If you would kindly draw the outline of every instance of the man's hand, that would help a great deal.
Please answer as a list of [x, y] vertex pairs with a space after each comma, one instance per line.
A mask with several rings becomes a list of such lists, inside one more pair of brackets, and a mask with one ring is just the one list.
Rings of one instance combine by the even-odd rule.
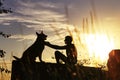
[[45, 40], [45, 45], [50, 45], [50, 42], [46, 41]]

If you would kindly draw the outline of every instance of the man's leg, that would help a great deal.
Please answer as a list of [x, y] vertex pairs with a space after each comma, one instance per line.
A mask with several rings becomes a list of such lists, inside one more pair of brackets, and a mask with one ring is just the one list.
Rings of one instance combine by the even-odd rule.
[[67, 57], [60, 52], [59, 51], [55, 51], [55, 55], [56, 61], [57, 63], [61, 63], [59, 61], [60, 59], [66, 63], [67, 59]]

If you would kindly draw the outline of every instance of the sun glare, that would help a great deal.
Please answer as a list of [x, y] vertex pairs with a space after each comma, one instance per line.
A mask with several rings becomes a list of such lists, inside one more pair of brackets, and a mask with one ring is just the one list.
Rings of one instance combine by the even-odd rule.
[[[94, 53], [96, 58], [98, 58], [99, 57], [101, 61], [105, 61], [108, 57], [108, 53], [113, 49], [113, 45], [114, 46], [112, 41], [108, 39], [109, 38], [105, 35], [101, 35], [97, 34], [95, 35], [89, 35], [85, 38], [87, 38], [86, 41], [88, 49], [90, 53], [91, 54], [93, 54]], [[91, 56], [92, 55], [90, 55], [90, 56]]]
[[109, 39], [108, 36], [107, 36], [103, 34], [84, 34], [85, 38], [85, 41], [84, 41], [89, 54], [88, 56], [92, 58], [97, 61], [99, 61], [99, 63], [103, 63], [106, 62], [107, 58], [108, 60], [108, 55], [110, 51], [114, 48], [114, 44], [112, 40], [113, 39]]

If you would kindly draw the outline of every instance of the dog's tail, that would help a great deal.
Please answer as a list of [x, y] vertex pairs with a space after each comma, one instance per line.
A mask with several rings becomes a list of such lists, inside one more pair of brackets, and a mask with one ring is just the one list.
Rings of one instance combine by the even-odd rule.
[[16, 59], [16, 60], [20, 60], [21, 59], [15, 56], [12, 57]]

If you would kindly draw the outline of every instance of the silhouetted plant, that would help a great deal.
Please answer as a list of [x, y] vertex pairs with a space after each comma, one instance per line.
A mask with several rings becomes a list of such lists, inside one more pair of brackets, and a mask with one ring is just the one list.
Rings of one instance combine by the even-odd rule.
[[11, 71], [2, 67], [0, 67], [0, 72], [11, 73]]
[[2, 50], [0, 50], [0, 58], [3, 58], [4, 57], [6, 52]]
[[[2, 58], [3, 60], [3, 64], [1, 66], [0, 64], [0, 73], [3, 75], [2, 73], [8, 74], [12, 72], [11, 71], [7, 69], [6, 65], [6, 61], [5, 63], [4, 58], [6, 53], [4, 50], [0, 50], [0, 58]], [[4, 33], [0, 31], [0, 35], [4, 37], [5, 38], [7, 38], [11, 36], [10, 34], [4, 34]], [[3, 65], [4, 63], [5, 64], [4, 68]], [[0, 4], [1, 6], [1, 2]]]
[[0, 0], [0, 7], [3, 5], [2, 0]]
[[3, 1], [5, 0], [0, 0], [0, 14], [5, 13], [11, 13], [14, 12], [10, 9], [12, 8], [6, 9], [3, 7]]
[[2, 32], [0, 32], [0, 35], [4, 37], [4, 38], [8, 38], [12, 35], [9, 34], [6, 34]]

